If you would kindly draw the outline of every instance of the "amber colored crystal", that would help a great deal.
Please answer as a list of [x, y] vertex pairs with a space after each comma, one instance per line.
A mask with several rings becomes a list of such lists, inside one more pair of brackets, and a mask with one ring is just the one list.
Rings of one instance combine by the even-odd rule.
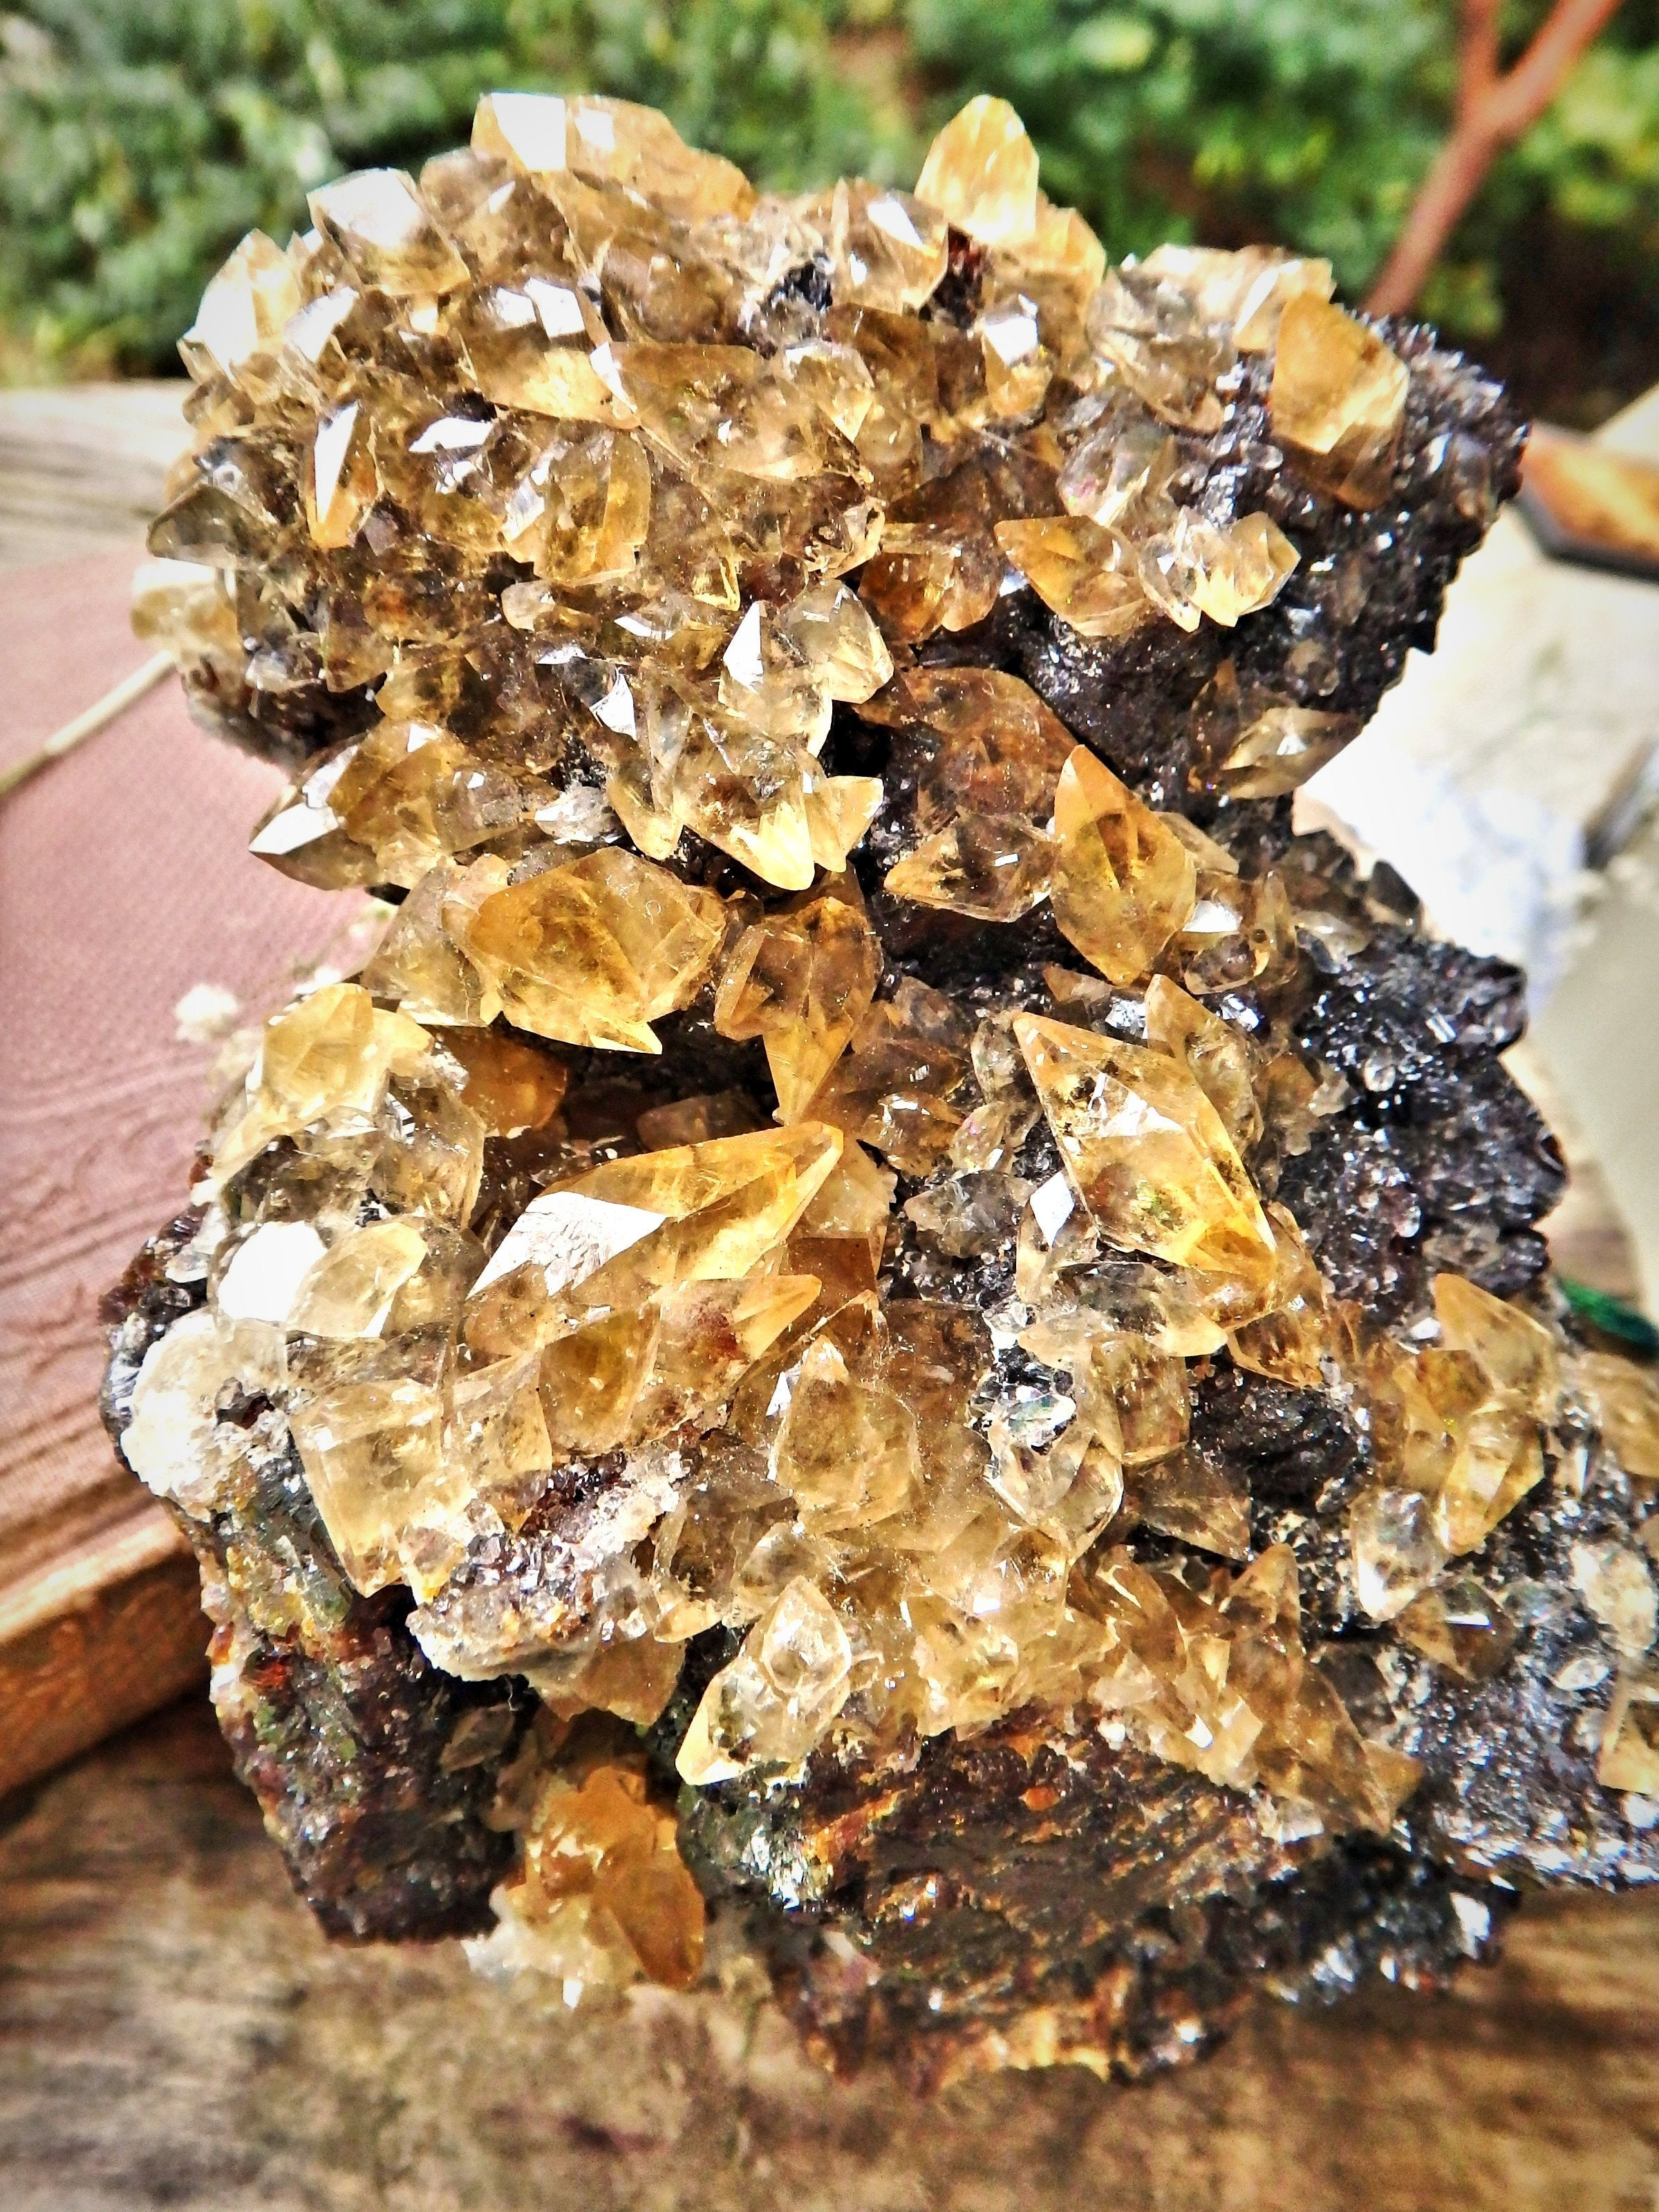
[[476, 152], [501, 157], [526, 175], [549, 180], [566, 171], [595, 183], [645, 191], [675, 215], [694, 221], [728, 214], [746, 215], [754, 204], [754, 192], [738, 169], [721, 158], [688, 147], [659, 112], [623, 100], [589, 95], [571, 98], [495, 92], [479, 101], [471, 139]]
[[1605, 1788], [1638, 1793], [1648, 1799], [1659, 1795], [1659, 1670], [1647, 1664], [1620, 1670], [1602, 1724], [1596, 1771], [1599, 1781]]
[[1038, 157], [1018, 116], [1006, 101], [983, 94], [970, 100], [933, 139], [916, 185], [916, 198], [941, 212], [954, 227], [988, 246], [1014, 245], [1030, 237], [1037, 227]]
[[843, 179], [813, 211], [824, 223], [832, 269], [832, 289], [836, 302], [896, 314], [922, 307], [945, 276], [948, 258], [946, 224], [940, 216], [910, 194], [856, 179]]
[[1146, 1043], [1184, 1062], [1218, 1112], [1237, 1151], [1245, 1156], [1262, 1133], [1262, 1117], [1254, 1086], [1255, 1060], [1248, 1035], [1206, 1009], [1164, 975], [1153, 975], [1144, 995]]
[[1659, 1387], [1653, 1377], [1628, 1361], [1606, 1353], [1582, 1353], [1573, 1365], [1574, 1380], [1589, 1400], [1620, 1465], [1627, 1474], [1644, 1480], [1659, 1480]]
[[525, 1837], [522, 1867], [500, 1897], [504, 1923], [483, 1948], [513, 1965], [535, 1964], [558, 1979], [571, 2002], [588, 1986], [623, 1987], [643, 1978], [672, 1988], [688, 1988], [696, 1980], [702, 1962], [705, 1916], [702, 1897], [678, 1854], [672, 1814], [648, 1802], [643, 1778], [634, 1767], [596, 1763], [575, 1786], [562, 1778], [551, 1781], [539, 1796]]
[[1271, 1201], [1266, 1206], [1276, 1247], [1277, 1260], [1267, 1313], [1229, 1332], [1229, 1346], [1236, 1364], [1297, 1388], [1316, 1389], [1323, 1380], [1323, 1361], [1334, 1348], [1326, 1286], [1287, 1208]]
[[1118, 1247], [1222, 1276], [1270, 1280], [1278, 1262], [1273, 1237], [1258, 1198], [1217, 1113], [1190, 1072], [1165, 1054], [1024, 1013], [1012, 1024], [1069, 1175], [1105, 1239]]
[[915, 1416], [889, 1392], [854, 1381], [833, 1344], [820, 1339], [805, 1356], [773, 1448], [773, 1474], [814, 1525], [828, 1533], [880, 1519], [907, 1504], [919, 1469]]
[[1115, 983], [1133, 983], [1146, 975], [1170, 940], [1193, 915], [1197, 870], [1180, 839], [1085, 747], [1073, 750], [1060, 777], [1054, 800], [1054, 857], [1051, 896], [1055, 921], [1063, 933], [1099, 970]]
[[848, 1299], [873, 1293], [883, 1257], [896, 1178], [889, 1171], [878, 1169], [861, 1146], [849, 1139], [844, 1141], [840, 1160], [807, 1206], [790, 1236], [787, 1250], [791, 1270], [819, 1279], [821, 1304], [828, 1310]]
[[441, 1389], [412, 1375], [348, 1376], [290, 1396], [289, 1419], [313, 1499], [345, 1571], [359, 1589], [368, 1593], [403, 1579], [423, 1596], [440, 1585], [464, 1549], [464, 1515], [473, 1489], [464, 1467], [444, 1454], [444, 1399]]
[[[571, 1042], [649, 1053], [660, 1049], [649, 1022], [689, 1003], [707, 975], [725, 931], [721, 901], [620, 848], [605, 848], [490, 892], [473, 914], [459, 916], [459, 944], [514, 1022], [532, 1033]], [[455, 909], [453, 896], [444, 908], [447, 927]]]
[[1052, 870], [1051, 842], [1045, 834], [1018, 817], [966, 814], [948, 828], [933, 835], [887, 872], [886, 889], [893, 896], [989, 921], [1009, 922], [1030, 910], [1048, 894]]
[[1239, 799], [1277, 797], [1299, 787], [1358, 732], [1353, 718], [1279, 698], [1249, 681], [1241, 684], [1233, 661], [1224, 661], [1194, 702], [1208, 764], [1206, 781]]
[[1055, 785], [1075, 743], [1063, 724], [1021, 680], [1002, 670], [929, 667], [904, 671], [863, 709], [866, 719], [914, 735], [920, 754], [916, 816], [918, 830], [929, 836], [965, 812], [1042, 819], [1052, 811]]
[[560, 1454], [594, 1456], [665, 1433], [693, 1417], [728, 1400], [745, 1373], [817, 1299], [820, 1285], [814, 1277], [756, 1273], [741, 1280], [695, 1279], [652, 1292], [635, 1304], [619, 1304], [548, 1343], [542, 1355], [539, 1388], [549, 1434]]
[[1175, 942], [1175, 954], [1188, 990], [1200, 996], [1216, 995], [1254, 983], [1264, 990], [1274, 989], [1294, 979], [1299, 967], [1295, 920], [1282, 879], [1272, 870], [1253, 879], [1233, 873], [1200, 870], [1196, 877], [1194, 901]]
[[492, 1136], [509, 1136], [545, 1127], [565, 1094], [568, 1079], [565, 1066], [548, 1054], [494, 1031], [469, 1028], [449, 1029], [441, 1039], [443, 1049], [460, 1062], [466, 1073], [460, 1097]]
[[290, 1331], [331, 1339], [376, 1338], [386, 1330], [399, 1292], [427, 1260], [427, 1242], [414, 1222], [405, 1218], [373, 1223], [348, 1232], [313, 1264], [299, 1285], [286, 1321]]
[[1326, 301], [1335, 287], [1329, 262], [1294, 256], [1278, 249], [1252, 245], [1233, 252], [1200, 246], [1164, 245], [1146, 257], [1139, 265], [1146, 275], [1173, 284], [1190, 296], [1203, 322], [1227, 326], [1234, 346], [1242, 353], [1268, 351], [1274, 346], [1284, 307], [1291, 299], [1304, 294]]
[[[467, 893], [475, 878], [459, 865], [445, 860], [428, 872], [398, 909], [385, 936], [362, 971], [363, 984], [377, 996], [398, 1000], [404, 1012], [426, 1024], [478, 1027], [499, 1012], [500, 1000], [489, 990], [479, 970], [455, 943], [444, 925], [445, 908], [453, 897], [459, 913], [477, 909]], [[482, 893], [486, 878], [477, 878], [477, 887]]]
[[301, 294], [292, 263], [270, 238], [256, 229], [246, 235], [207, 286], [192, 325], [181, 342], [181, 351], [192, 371], [205, 356], [207, 363], [232, 376], [246, 362], [274, 345], [301, 305]]
[[1227, 1559], [1244, 1559], [1250, 1551], [1249, 1495], [1241, 1482], [1188, 1449], [1151, 1463], [1136, 1476], [1130, 1494], [1131, 1507], [1142, 1524], [1182, 1542]]
[[1486, 1373], [1494, 1391], [1519, 1396], [1538, 1420], [1547, 1420], [1554, 1412], [1561, 1391], [1561, 1365], [1556, 1340], [1548, 1329], [1524, 1312], [1462, 1277], [1443, 1271], [1435, 1276], [1432, 1287], [1435, 1312], [1441, 1327], [1441, 1340], [1449, 1349], [1470, 1353]]
[[1313, 463], [1322, 480], [1352, 506], [1370, 507], [1384, 495], [1405, 404], [1410, 372], [1387, 343], [1363, 324], [1310, 291], [1287, 301], [1279, 319], [1269, 410], [1274, 434]]
[[1445, 1670], [1473, 1683], [1490, 1680], [1502, 1670], [1516, 1645], [1516, 1631], [1500, 1601], [1470, 1575], [1449, 1577], [1414, 1600], [1396, 1617], [1399, 1632], [1413, 1647]]
[[945, 1151], [962, 1117], [950, 1102], [969, 1065], [972, 1033], [951, 1000], [911, 978], [904, 978], [890, 998], [873, 1004], [810, 1103], [809, 1113], [867, 1144], [905, 1172], [923, 1173]]
[[411, 179], [402, 172], [380, 168], [356, 173], [309, 194], [309, 207], [314, 223], [341, 251], [361, 281], [384, 293], [396, 296], [440, 294], [454, 290], [468, 280], [466, 264], [445, 238], [422, 203]]
[[829, 895], [751, 926], [738, 941], [722, 974], [715, 1000], [714, 1024], [721, 1035], [739, 1040], [760, 1036], [764, 1044], [781, 1121], [799, 1121], [872, 1005], [880, 970], [880, 948], [862, 910]]
[[352, 983], [330, 983], [266, 1023], [245, 1101], [222, 1127], [214, 1150], [215, 1175], [223, 1178], [234, 1173], [271, 1140], [319, 1124], [343, 1135], [368, 1133], [391, 1075], [414, 1073], [431, 1048], [431, 1035], [409, 1017], [376, 1008], [365, 988]]
[[534, 1200], [516, 1221], [471, 1290], [465, 1335], [476, 1351], [500, 1358], [550, 1341], [585, 1315], [616, 1320], [614, 1333], [591, 1340], [594, 1358], [649, 1358], [648, 1330], [633, 1326], [653, 1293], [689, 1283], [739, 1285], [782, 1243], [836, 1166], [842, 1146], [838, 1133], [811, 1121], [790, 1129], [723, 1138], [611, 1161]]
[[1368, 1492], [1352, 1509], [1350, 1525], [1356, 1591], [1362, 1608], [1376, 1620], [1389, 1621], [1402, 1613], [1435, 1582], [1446, 1562], [1447, 1552], [1433, 1528], [1429, 1501], [1416, 1491], [1383, 1488]]
[[821, 1592], [799, 1577], [787, 1585], [768, 1613], [751, 1629], [740, 1655], [709, 1683], [679, 1751], [676, 1765], [684, 1781], [704, 1784], [732, 1778], [751, 1764], [793, 1765], [811, 1748], [849, 1694], [852, 1652], [846, 1630]]
[[1647, 1561], [1638, 1549], [1615, 1538], [1575, 1542], [1569, 1553], [1573, 1580], [1588, 1611], [1608, 1632], [1618, 1650], [1626, 1657], [1637, 1657], [1653, 1645], [1659, 1624], [1659, 1599]]
[[1121, 540], [1084, 517], [1061, 516], [997, 522], [994, 532], [996, 543], [1048, 606], [1085, 637], [1110, 639], [1128, 635], [1153, 613], [1135, 561]]

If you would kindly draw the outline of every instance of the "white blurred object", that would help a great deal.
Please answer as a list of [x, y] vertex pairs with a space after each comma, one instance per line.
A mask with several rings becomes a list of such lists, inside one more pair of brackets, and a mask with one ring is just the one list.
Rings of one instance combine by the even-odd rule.
[[[1582, 915], [1599, 889], [1595, 869], [1638, 832], [1659, 787], [1659, 585], [1548, 557], [1517, 514], [1505, 513], [1450, 587], [1434, 654], [1411, 654], [1404, 677], [1358, 739], [1310, 781], [1298, 799], [1298, 821], [1328, 823], [1347, 840], [1388, 860], [1420, 896], [1437, 929], [1474, 949], [1516, 960], [1528, 968], [1534, 1005], [1542, 1005], [1571, 959]], [[1659, 391], [1636, 404], [1598, 434], [1603, 442], [1659, 459]]]

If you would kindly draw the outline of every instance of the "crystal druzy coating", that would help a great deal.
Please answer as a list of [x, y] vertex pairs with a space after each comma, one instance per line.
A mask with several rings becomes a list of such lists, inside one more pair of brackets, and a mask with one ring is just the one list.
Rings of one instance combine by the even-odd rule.
[[1290, 793], [1362, 726], [1516, 479], [1522, 432], [1498, 390], [1424, 331], [1347, 314], [1322, 262], [1177, 246], [1113, 269], [1082, 219], [1047, 202], [1018, 118], [980, 99], [939, 134], [913, 194], [858, 181], [780, 200], [625, 102], [498, 94], [480, 105], [471, 150], [325, 187], [289, 247], [252, 234], [212, 283], [186, 344], [195, 441], [153, 532], [137, 619], [176, 655], [198, 717], [292, 772], [252, 850], [308, 884], [376, 889], [389, 915], [374, 956], [266, 1022], [221, 1109], [190, 1211], [144, 1249], [114, 1297], [106, 1413], [131, 1467], [178, 1511], [202, 1559], [220, 1717], [306, 1896], [337, 1933], [471, 1936], [483, 1961], [589, 1989], [692, 1983], [745, 1952], [831, 2063], [888, 2054], [919, 2079], [1066, 2059], [1133, 2074], [1201, 2050], [1252, 1987], [1327, 1993], [1375, 1970], [1428, 1986], [1481, 1952], [1525, 1882], [1659, 1875], [1659, 1676], [1653, 1669], [1659, 1398], [1650, 1376], [1577, 1337], [1534, 1226], [1560, 1193], [1559, 1156], [1498, 1057], [1522, 1026], [1520, 977], [1419, 933], [1408, 898], [1290, 826]]

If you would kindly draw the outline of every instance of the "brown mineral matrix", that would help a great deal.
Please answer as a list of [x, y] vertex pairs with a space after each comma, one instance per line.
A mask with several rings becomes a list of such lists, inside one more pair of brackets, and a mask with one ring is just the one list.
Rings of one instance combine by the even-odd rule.
[[775, 198], [625, 102], [499, 94], [481, 103], [470, 150], [328, 185], [286, 249], [254, 233], [212, 283], [185, 346], [194, 433], [138, 586], [138, 627], [173, 652], [200, 719], [293, 770], [252, 849], [302, 882], [376, 890], [386, 927], [360, 975], [321, 981], [249, 1038], [190, 1201], [117, 1292], [106, 1412], [129, 1465], [178, 1512], [201, 1558], [220, 1717], [305, 1894], [339, 1934], [467, 1936], [489, 1970], [551, 1976], [568, 2000], [639, 1982], [769, 1986], [829, 2063], [890, 2056], [918, 2081], [1063, 2059], [1132, 2075], [1201, 2051], [1252, 1990], [1323, 2000], [1377, 1972], [1427, 1988], [1485, 1953], [1524, 1886], [1659, 1876], [1654, 1380], [1575, 1334], [1534, 1225], [1560, 1193], [1559, 1156], [1498, 1058], [1523, 1024], [1520, 977], [1422, 934], [1409, 896], [1290, 828], [1290, 793], [1362, 726], [1515, 481], [1522, 434], [1498, 389], [1424, 331], [1347, 314], [1320, 261], [1177, 246], [1113, 267], [1084, 222], [1049, 203], [1012, 110], [977, 99], [935, 141], [914, 194], [855, 180]]

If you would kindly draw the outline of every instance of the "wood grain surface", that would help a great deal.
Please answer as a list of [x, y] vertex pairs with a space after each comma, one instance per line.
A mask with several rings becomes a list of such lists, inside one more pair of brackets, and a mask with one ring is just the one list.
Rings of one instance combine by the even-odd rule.
[[1144, 2088], [1110, 2087], [1074, 2069], [970, 2081], [923, 2106], [880, 2073], [837, 2086], [807, 2064], [777, 2019], [716, 1998], [663, 2000], [611, 2013], [567, 2012], [547, 1985], [496, 1987], [471, 1975], [457, 1947], [330, 1949], [295, 1899], [204, 1710], [181, 1706], [13, 1801], [0, 1821], [0, 2203], [23, 2212], [1653, 2212], [1659, 2203], [1659, 1899], [1555, 1895], [1522, 1913], [1504, 1960], [1439, 2001], [1382, 1988], [1353, 2002], [1304, 2013], [1267, 2001], [1213, 2060]]
[[[204, 1641], [183, 1546], [166, 1515], [112, 1453], [95, 1411], [103, 1350], [97, 1304], [146, 1236], [185, 1204], [206, 1102], [211, 1048], [179, 1036], [173, 1008], [191, 985], [212, 981], [256, 1010], [285, 994], [296, 961], [319, 954], [348, 920], [352, 905], [289, 883], [246, 854], [248, 830], [281, 783], [276, 773], [196, 732], [172, 680], [107, 729], [8, 798], [0, 811], [0, 1181], [7, 1199], [0, 1215], [0, 1788], [23, 1778], [173, 1697], [202, 1671]], [[0, 761], [25, 754], [148, 656], [127, 629], [130, 552], [0, 574]]]

